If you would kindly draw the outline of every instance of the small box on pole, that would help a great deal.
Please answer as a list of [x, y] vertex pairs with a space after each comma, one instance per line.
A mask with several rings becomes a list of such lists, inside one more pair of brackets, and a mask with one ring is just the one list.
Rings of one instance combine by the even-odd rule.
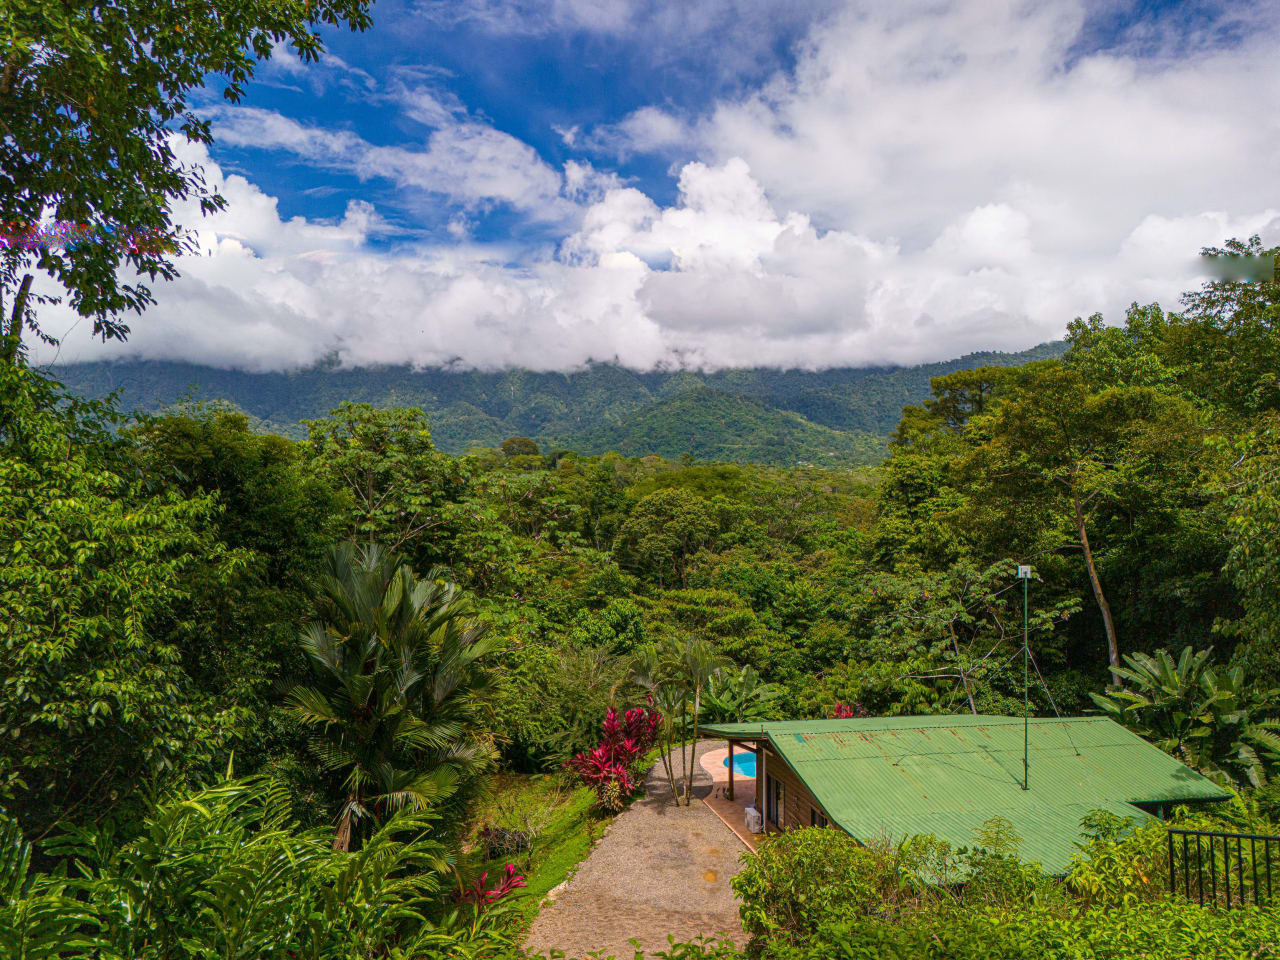
[[1032, 578], [1032, 567], [1029, 565], [1019, 565], [1017, 568], [1017, 578], [1020, 579], [1028, 580]]

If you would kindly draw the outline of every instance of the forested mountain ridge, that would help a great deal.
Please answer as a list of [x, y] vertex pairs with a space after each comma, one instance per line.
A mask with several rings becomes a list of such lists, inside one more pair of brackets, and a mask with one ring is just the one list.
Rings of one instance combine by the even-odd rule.
[[902, 368], [839, 368], [817, 371], [752, 368], [703, 373], [688, 370], [642, 372], [611, 364], [595, 364], [576, 372], [417, 370], [406, 367], [342, 368], [331, 362], [295, 371], [258, 373], [168, 361], [107, 361], [58, 365], [49, 371], [75, 392], [97, 398], [118, 390], [122, 408], [155, 412], [185, 397], [229, 401], [249, 414], [263, 429], [300, 439], [302, 420], [323, 416], [345, 399], [381, 407], [414, 406], [428, 412], [434, 441], [445, 452], [460, 453], [472, 447], [494, 447], [510, 436], [529, 436], [545, 448], [566, 447], [593, 454], [617, 447], [634, 456], [650, 454], [765, 463], [871, 464], [884, 458], [886, 437], [896, 428], [903, 408], [928, 398], [930, 378], [980, 366], [1010, 366], [1062, 355], [1064, 343], [1047, 343], [1020, 353], [982, 352], [943, 362]]
[[629, 456], [658, 455], [675, 457], [686, 453], [697, 460], [746, 463], [834, 465], [879, 463], [886, 454], [885, 438], [869, 432], [837, 429], [814, 423], [794, 411], [772, 406], [743, 395], [699, 386], [647, 405], [620, 421], [578, 434], [574, 439], [574, 446], [592, 453], [615, 450]]

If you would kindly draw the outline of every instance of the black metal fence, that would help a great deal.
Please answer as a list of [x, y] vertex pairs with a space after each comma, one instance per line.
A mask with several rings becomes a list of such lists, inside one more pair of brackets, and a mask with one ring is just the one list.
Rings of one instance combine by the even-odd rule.
[[1171, 828], [1168, 832], [1168, 858], [1170, 891], [1203, 904], [1222, 906], [1228, 909], [1248, 904], [1271, 905], [1273, 868], [1280, 886], [1280, 836], [1189, 830]]

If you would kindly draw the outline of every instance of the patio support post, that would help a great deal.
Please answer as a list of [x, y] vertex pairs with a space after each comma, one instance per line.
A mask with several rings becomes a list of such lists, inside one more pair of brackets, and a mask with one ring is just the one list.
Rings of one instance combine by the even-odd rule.
[[735, 799], [734, 788], [733, 740], [731, 738], [728, 742], [728, 798], [731, 802]]
[[769, 833], [769, 803], [767, 773], [767, 756], [761, 743], [757, 741], [756, 747], [758, 760], [757, 771], [757, 782], [760, 786], [761, 805], [760, 809], [763, 820], [764, 833]]

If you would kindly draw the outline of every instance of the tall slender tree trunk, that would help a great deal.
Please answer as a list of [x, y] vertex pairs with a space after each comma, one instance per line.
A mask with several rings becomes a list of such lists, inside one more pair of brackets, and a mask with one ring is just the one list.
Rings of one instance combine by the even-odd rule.
[[700, 702], [700, 688], [695, 690], [694, 698], [693, 731], [690, 747], [690, 761], [686, 778], [685, 791], [686, 805], [691, 804], [692, 785], [696, 764], [696, 752], [698, 741]]
[[1097, 571], [1093, 553], [1089, 542], [1086, 519], [1083, 512], [1078, 492], [1073, 485], [1071, 492], [1077, 532], [1085, 560], [1093, 592], [1102, 616], [1107, 639], [1109, 660], [1114, 685], [1119, 686], [1119, 681], [1116, 671], [1120, 666], [1116, 633], [1110, 606], [1105, 596]]
[[[687, 739], [687, 707], [688, 703], [687, 698], [682, 700], [681, 715], [681, 742], [680, 746], [681, 756], [681, 777], [682, 789], [687, 780], [687, 770], [685, 746], [685, 742]], [[688, 805], [687, 790], [682, 797], [677, 800], [678, 804]]]
[[[21, 347], [22, 329], [26, 305], [34, 275], [28, 273], [24, 275], [15, 297], [8, 329], [5, 333], [0, 351], [0, 360], [11, 364], [16, 362]], [[0, 322], [4, 314], [0, 311]]]
[[674, 764], [672, 754], [674, 747], [674, 731], [675, 725], [674, 716], [664, 719], [664, 724], [667, 728], [660, 738], [663, 768], [666, 775], [673, 800], [678, 803], [678, 797], [674, 771]]
[[671, 753], [674, 748], [672, 738], [667, 737], [663, 745], [663, 761], [664, 769], [672, 796], [673, 801], [678, 801], [677, 790], [675, 779], [673, 761]]

